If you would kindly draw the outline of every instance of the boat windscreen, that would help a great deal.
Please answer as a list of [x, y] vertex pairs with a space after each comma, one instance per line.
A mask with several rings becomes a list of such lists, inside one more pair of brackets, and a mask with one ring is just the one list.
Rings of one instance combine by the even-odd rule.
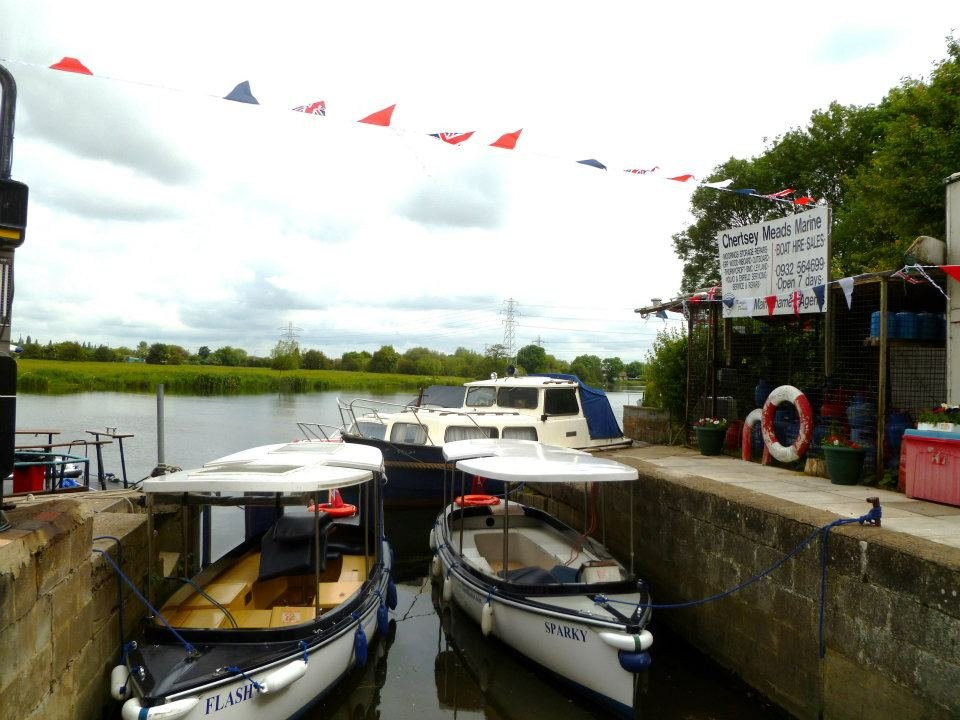
[[431, 406], [447, 408], [462, 408], [464, 400], [466, 388], [462, 386], [454, 386], [434, 385], [428, 387], [423, 393], [418, 404], [416, 400], [411, 404], [423, 406]]

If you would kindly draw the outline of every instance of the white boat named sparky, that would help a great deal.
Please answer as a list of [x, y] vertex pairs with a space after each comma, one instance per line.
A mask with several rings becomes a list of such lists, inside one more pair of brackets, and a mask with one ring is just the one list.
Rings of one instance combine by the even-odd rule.
[[[497, 638], [621, 716], [633, 717], [640, 673], [649, 666], [652, 635], [646, 628], [652, 615], [647, 587], [589, 536], [596, 524], [587, 522], [585, 533], [571, 528], [544, 511], [511, 500], [509, 488], [519, 483], [587, 483], [594, 512], [597, 483], [635, 481], [638, 471], [620, 463], [575, 450], [520, 440], [465, 440], [445, 444], [444, 457], [456, 466], [446, 482], [449, 502], [437, 518], [429, 540], [435, 553], [431, 574], [442, 583], [442, 598], [453, 601], [480, 625], [483, 633]], [[471, 492], [471, 477], [502, 481], [509, 490], [502, 498]]]
[[[183, 584], [145, 624], [143, 639], [125, 647], [123, 661], [111, 674], [111, 693], [124, 703], [121, 713], [123, 720], [222, 718], [270, 720], [295, 717], [331, 689], [352, 666], [366, 663], [368, 641], [388, 630], [387, 606], [396, 606], [396, 590], [390, 577], [391, 552], [383, 534], [382, 499], [382, 455], [375, 448], [337, 443], [301, 442], [250, 449], [210, 463], [199, 469], [144, 480], [152, 545], [153, 512], [162, 505], [183, 504], [184, 538], [190, 537], [198, 506], [242, 507], [246, 539], [221, 558], [196, 572], [196, 558], [185, 551], [178, 561]], [[237, 525], [237, 513], [212, 512]]]

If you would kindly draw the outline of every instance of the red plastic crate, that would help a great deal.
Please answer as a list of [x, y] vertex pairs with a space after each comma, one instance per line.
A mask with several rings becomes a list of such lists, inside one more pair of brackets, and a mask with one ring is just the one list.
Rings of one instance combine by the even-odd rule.
[[960, 506], [960, 434], [936, 431], [908, 430], [904, 433], [901, 450], [901, 478], [907, 497], [924, 499], [956, 506]]

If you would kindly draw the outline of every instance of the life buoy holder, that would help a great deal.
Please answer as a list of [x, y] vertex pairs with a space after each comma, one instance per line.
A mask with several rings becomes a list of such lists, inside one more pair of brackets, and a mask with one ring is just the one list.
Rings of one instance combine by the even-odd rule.
[[[786, 463], [795, 461], [804, 456], [808, 449], [812, 438], [813, 422], [813, 413], [808, 399], [800, 390], [792, 386], [784, 385], [778, 387], [769, 395], [762, 410], [761, 431], [765, 445], [773, 457], [779, 461]], [[774, 429], [774, 418], [777, 406], [784, 402], [790, 402], [796, 408], [799, 418], [799, 433], [791, 446], [787, 447], [781, 444], [777, 438]]]
[[454, 502], [459, 506], [492, 506], [500, 504], [500, 498], [492, 495], [484, 494], [470, 494], [456, 497]]

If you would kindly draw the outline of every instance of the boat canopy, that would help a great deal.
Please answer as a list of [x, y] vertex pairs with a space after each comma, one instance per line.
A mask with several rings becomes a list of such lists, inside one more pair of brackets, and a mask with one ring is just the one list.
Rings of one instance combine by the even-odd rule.
[[508, 482], [533, 482], [548, 483], [630, 481], [638, 479], [637, 469], [609, 459], [595, 457], [583, 452], [555, 446], [546, 445], [533, 441], [509, 440], [481, 440], [460, 441], [444, 444], [444, 455], [447, 460], [455, 462], [458, 470], [486, 478]]
[[378, 448], [356, 444], [304, 441], [292, 443], [263, 446], [246, 450], [209, 462], [199, 469], [182, 471], [145, 480], [142, 491], [149, 493], [193, 492], [288, 492], [293, 493], [314, 492], [362, 484], [372, 479], [374, 473], [382, 470], [382, 456]]
[[608, 398], [603, 390], [591, 387], [582, 382], [576, 375], [555, 373], [543, 373], [530, 375], [538, 377], [547, 377], [562, 380], [567, 380], [577, 383], [582, 406], [591, 439], [622, 438], [623, 434], [611, 406]]

